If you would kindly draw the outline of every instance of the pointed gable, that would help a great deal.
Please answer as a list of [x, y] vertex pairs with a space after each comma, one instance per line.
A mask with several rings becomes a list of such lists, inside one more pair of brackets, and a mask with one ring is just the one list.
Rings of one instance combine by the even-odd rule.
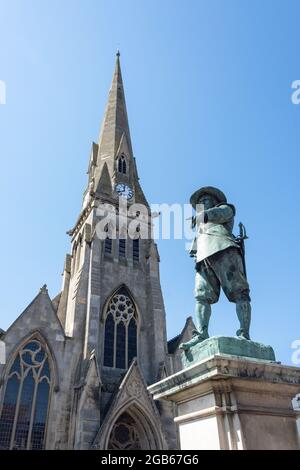
[[5, 333], [5, 341], [9, 341], [9, 338], [12, 332], [14, 339], [17, 335], [21, 338], [26, 335], [31, 331], [36, 330], [47, 332], [50, 328], [52, 336], [59, 338], [60, 341], [64, 340], [65, 336], [62, 326], [57, 316], [52, 302], [49, 296], [46, 285], [44, 285], [38, 294], [17, 319], [12, 324]]
[[52, 300], [52, 304], [55, 312], [57, 313], [59, 304], [60, 302], [62, 292], [61, 292], [55, 296]]
[[[81, 370], [79, 373], [75, 387], [77, 390], [78, 396], [75, 413], [76, 413], [77, 424], [75, 434], [75, 449], [86, 449], [90, 447], [99, 428], [100, 418], [100, 398], [101, 394], [100, 390], [101, 386], [101, 380], [97, 361], [94, 350], [92, 351], [89, 358], [83, 361], [81, 365]], [[84, 433], [85, 438], [81, 439]]]
[[92, 144], [90, 156], [89, 165], [87, 173], [89, 174], [89, 178], [91, 179], [92, 178], [94, 174], [94, 170], [97, 163], [97, 158], [99, 147], [97, 146], [99, 145], [94, 142]]
[[194, 330], [195, 330], [195, 326], [193, 322], [193, 320], [191, 316], [189, 316], [186, 320], [185, 324], [180, 334], [169, 340], [167, 344], [168, 346], [168, 353], [171, 354], [175, 354], [178, 350], [179, 346], [182, 342], [187, 341], [191, 338], [193, 329]]
[[96, 194], [102, 194], [110, 196], [112, 195], [112, 190], [111, 179], [109, 174], [108, 167], [106, 163], [104, 163], [98, 184], [96, 188]]
[[127, 405], [133, 401], [138, 402], [143, 405], [143, 407], [148, 409], [149, 413], [159, 416], [158, 411], [150, 393], [149, 393], [147, 389], [147, 385], [138, 364], [137, 359], [135, 359], [132, 363], [130, 367], [120, 383], [117, 391], [110, 407], [108, 414], [116, 413], [120, 409]]
[[116, 153], [116, 157], [117, 159], [120, 155], [124, 154], [125, 156], [130, 155], [131, 150], [130, 149], [125, 132], [122, 135], [119, 146]]
[[107, 444], [113, 423], [126, 411], [135, 409], [141, 412], [151, 424], [152, 428], [158, 433], [153, 438], [160, 442], [156, 442], [157, 448], [161, 448], [165, 447], [165, 439], [162, 430], [161, 422], [159, 413], [154, 401], [147, 389], [147, 385], [138, 364], [137, 359], [135, 359], [120, 383], [116, 391], [101, 427], [94, 441], [93, 448], [99, 448], [103, 449], [107, 448]]
[[147, 200], [140, 185], [137, 176], [134, 183], [135, 195], [135, 202], [141, 204], [145, 205], [145, 206], [149, 207], [148, 201]]

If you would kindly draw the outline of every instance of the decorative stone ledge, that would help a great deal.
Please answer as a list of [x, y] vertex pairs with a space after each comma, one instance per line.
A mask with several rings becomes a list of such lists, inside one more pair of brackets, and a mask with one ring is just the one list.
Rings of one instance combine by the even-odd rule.
[[[252, 381], [275, 383], [289, 385], [294, 388], [297, 384], [300, 392], [300, 369], [295, 367], [282, 365], [279, 363], [270, 362], [239, 356], [223, 355], [215, 355], [198, 362], [148, 387], [149, 392], [153, 395], [154, 399], [170, 399], [172, 402], [172, 396], [179, 393], [183, 398], [187, 389], [190, 396], [191, 388], [199, 388], [202, 384], [208, 380], [216, 381], [233, 378], [246, 379], [245, 383]], [[295, 390], [294, 394], [299, 393]]]

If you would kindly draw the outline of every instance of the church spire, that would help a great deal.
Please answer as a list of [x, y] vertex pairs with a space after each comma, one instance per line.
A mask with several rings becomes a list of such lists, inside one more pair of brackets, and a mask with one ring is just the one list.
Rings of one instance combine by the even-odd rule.
[[96, 178], [96, 185], [99, 180], [103, 165], [106, 161], [110, 175], [112, 176], [114, 171], [114, 162], [122, 140], [126, 140], [129, 155], [128, 156], [129, 158], [133, 158], [132, 146], [131, 141], [127, 114], [125, 97], [121, 70], [120, 61], [120, 52], [117, 50], [116, 57], [115, 67], [106, 108], [100, 132], [98, 146], [99, 146], [97, 162], [99, 173]]
[[125, 97], [120, 62], [120, 52], [117, 50], [115, 66], [107, 103], [101, 128], [98, 143], [93, 143], [92, 146], [88, 172], [88, 186], [84, 194], [83, 201], [83, 208], [88, 203], [91, 197], [110, 197], [117, 198], [119, 193], [115, 189], [118, 184], [126, 185], [132, 196], [130, 202], [142, 203], [149, 206], [140, 185], [135, 160], [133, 154], [128, 120]]

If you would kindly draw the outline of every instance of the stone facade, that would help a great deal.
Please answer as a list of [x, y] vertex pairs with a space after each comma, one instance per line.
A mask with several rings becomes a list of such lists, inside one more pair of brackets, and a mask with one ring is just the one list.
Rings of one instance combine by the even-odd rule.
[[[120, 258], [119, 240], [123, 235], [117, 232], [117, 237], [106, 251], [105, 241], [96, 236], [97, 223], [103, 219], [98, 210], [103, 203], [110, 204], [113, 211], [118, 208], [118, 200], [115, 188], [118, 183], [126, 184], [133, 192], [132, 202], [144, 204], [150, 214], [150, 209], [140, 185], [130, 137], [119, 57], [117, 56], [114, 74], [98, 144], [92, 144], [88, 173], [88, 184], [84, 194], [82, 208], [75, 226], [68, 232], [71, 238], [71, 253], [66, 255], [63, 274], [63, 283], [61, 293], [51, 300], [45, 285], [33, 301], [1, 337], [6, 346], [6, 364], [0, 364], [0, 415], [3, 419], [6, 388], [16, 356], [21, 347], [32, 341], [38, 341], [48, 354], [51, 372], [50, 394], [43, 447], [47, 449], [104, 449], [115, 444], [116, 422], [120, 428], [126, 426], [136, 440], [130, 445], [150, 449], [178, 448], [178, 443], [175, 426], [173, 403], [154, 402], [147, 390], [147, 386], [178, 370], [180, 366], [178, 347], [180, 342], [186, 339], [193, 327], [192, 320], [188, 320], [181, 335], [167, 343], [165, 312], [159, 277], [159, 256], [153, 239], [140, 239], [138, 260], [133, 258], [133, 240], [127, 238], [124, 252]], [[104, 365], [105, 316], [109, 302], [120, 289], [126, 289], [136, 311], [137, 345], [136, 359], [125, 367], [109, 367]], [[26, 436], [16, 445], [12, 439], [8, 447], [31, 448]], [[125, 171], [117, 171], [120, 156], [125, 160]]]

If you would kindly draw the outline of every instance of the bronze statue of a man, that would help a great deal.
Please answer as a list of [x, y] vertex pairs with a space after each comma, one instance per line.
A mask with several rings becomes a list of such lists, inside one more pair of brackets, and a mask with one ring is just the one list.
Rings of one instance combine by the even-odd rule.
[[227, 202], [226, 196], [219, 189], [212, 187], [203, 187], [196, 191], [190, 198], [190, 203], [196, 211], [196, 215], [193, 219], [193, 224], [196, 228], [196, 235], [191, 248], [190, 255], [196, 259], [195, 293], [196, 303], [195, 315], [197, 328], [191, 341], [181, 345], [182, 349], [188, 349], [192, 345], [208, 338], [208, 329], [211, 312], [211, 304], [218, 302], [221, 286], [229, 301], [235, 303], [237, 315], [241, 326], [236, 333], [238, 337], [250, 340], [249, 331], [251, 315], [251, 309], [248, 283], [246, 278], [245, 265], [240, 243], [241, 240], [232, 234], [235, 212], [235, 207]]

